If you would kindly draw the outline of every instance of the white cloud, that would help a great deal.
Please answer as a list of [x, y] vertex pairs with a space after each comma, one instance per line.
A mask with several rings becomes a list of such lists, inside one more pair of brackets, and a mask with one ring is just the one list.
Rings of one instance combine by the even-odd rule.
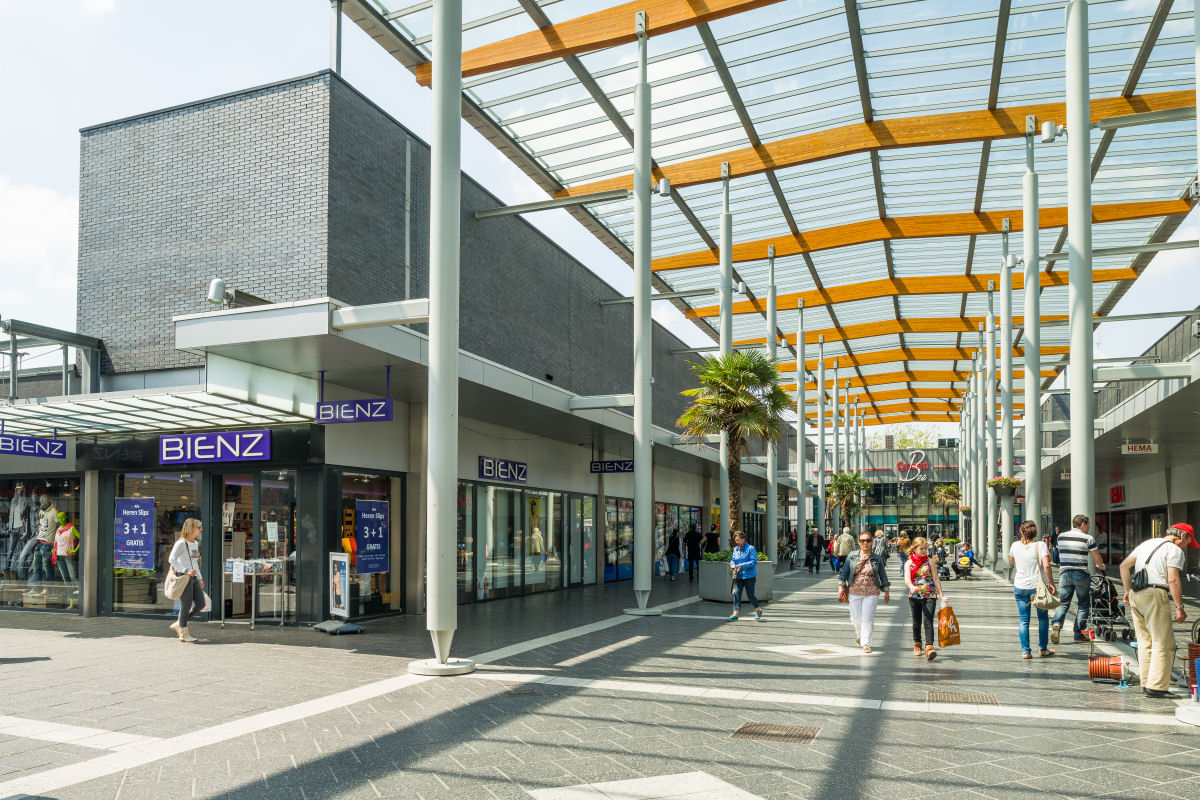
[[80, 8], [85, 14], [96, 15], [107, 14], [116, 11], [116, 0], [80, 0]]
[[78, 199], [45, 187], [13, 184], [6, 176], [0, 175], [0, 274], [0, 315], [73, 330], [75, 326]]

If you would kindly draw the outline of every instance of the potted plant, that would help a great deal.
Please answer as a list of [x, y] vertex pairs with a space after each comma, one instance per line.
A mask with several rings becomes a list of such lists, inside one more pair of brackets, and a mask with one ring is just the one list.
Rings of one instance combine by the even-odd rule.
[[963, 505], [959, 507], [959, 514], [965, 517], [971, 517], [972, 507], [968, 505]]
[[[704, 554], [704, 558], [699, 563], [699, 583], [698, 592], [701, 599], [727, 603], [732, 601], [732, 581], [730, 575], [730, 560], [732, 553], [731, 548], [720, 551]], [[759, 552], [755, 593], [759, 601], [766, 602], [772, 598], [774, 563], [769, 561], [766, 554]]]
[[987, 486], [990, 487], [997, 497], [1007, 497], [1014, 496], [1021, 483], [1020, 479], [998, 476], [987, 481]]

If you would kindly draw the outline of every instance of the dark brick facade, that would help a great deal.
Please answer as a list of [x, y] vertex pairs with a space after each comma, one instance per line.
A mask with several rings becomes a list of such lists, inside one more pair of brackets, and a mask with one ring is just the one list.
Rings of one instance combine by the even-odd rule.
[[[205, 287], [211, 277], [224, 277], [230, 286], [277, 303], [327, 295], [353, 305], [404, 298], [406, 241], [409, 245], [411, 297], [428, 295], [429, 147], [337, 76], [323, 73], [86, 129], [82, 132], [78, 325], [106, 342], [105, 371], [130, 372], [197, 365], [199, 358], [174, 350], [171, 316], [206, 310]], [[474, 220], [473, 211], [503, 204], [474, 181], [463, 177], [461, 348], [581, 394], [626, 392], [632, 389], [632, 306], [599, 306], [617, 293], [539, 231], [519, 218]], [[685, 405], [678, 392], [691, 383], [685, 359], [669, 354], [683, 343], [655, 325], [655, 423], [670, 427]], [[405, 224], [406, 141], [411, 149], [411, 212]]]

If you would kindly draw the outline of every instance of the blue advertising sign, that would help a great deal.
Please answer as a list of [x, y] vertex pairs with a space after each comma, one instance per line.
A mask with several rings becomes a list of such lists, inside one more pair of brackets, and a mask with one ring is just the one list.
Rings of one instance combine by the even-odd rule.
[[479, 456], [479, 478], [487, 480], [503, 481], [513, 483], [527, 483], [527, 464], [525, 463], [490, 457]]
[[316, 408], [316, 422], [320, 424], [389, 421], [393, 420], [393, 399], [361, 399], [318, 402]]
[[373, 501], [355, 500], [356, 560], [356, 570], [359, 575], [388, 572], [390, 568], [389, 561], [389, 503], [385, 501]]
[[163, 435], [159, 437], [159, 464], [212, 463], [269, 460], [271, 456], [270, 430], [262, 430]]
[[4, 434], [0, 434], [0, 455], [14, 455], [66, 459], [66, 441], [61, 439], [32, 437]]
[[155, 570], [154, 557], [155, 531], [155, 498], [140, 497], [142, 498], [115, 498], [114, 556], [114, 568]]
[[630, 473], [634, 472], [634, 462], [631, 458], [627, 460], [590, 461], [590, 473]]

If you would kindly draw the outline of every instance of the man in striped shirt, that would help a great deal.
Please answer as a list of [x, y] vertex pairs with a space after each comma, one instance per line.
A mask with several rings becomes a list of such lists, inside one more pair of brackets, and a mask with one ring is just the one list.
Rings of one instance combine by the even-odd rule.
[[1089, 532], [1091, 520], [1085, 515], [1079, 514], [1072, 518], [1072, 530], [1058, 535], [1059, 567], [1058, 593], [1061, 604], [1053, 615], [1050, 638], [1052, 643], [1058, 644], [1061, 629], [1067, 615], [1073, 596], [1077, 601], [1077, 611], [1074, 624], [1074, 642], [1088, 642], [1083, 632], [1090, 609], [1090, 577], [1088, 567], [1089, 555], [1094, 560], [1097, 570], [1103, 573], [1105, 566], [1096, 542]]

